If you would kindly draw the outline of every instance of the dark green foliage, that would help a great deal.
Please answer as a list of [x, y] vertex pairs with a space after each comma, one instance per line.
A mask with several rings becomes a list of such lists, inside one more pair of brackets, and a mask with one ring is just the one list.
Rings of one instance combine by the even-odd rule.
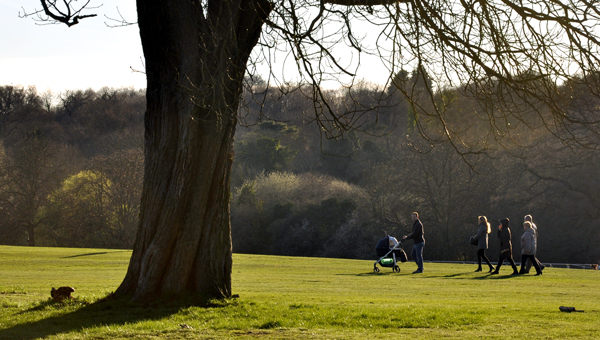
[[286, 147], [282, 147], [279, 140], [263, 136], [257, 139], [255, 146], [257, 150], [249, 151], [248, 160], [254, 160], [256, 165], [268, 173], [270, 172], [284, 169], [290, 162], [294, 156], [295, 152]]
[[293, 203], [289, 202], [283, 204], [278, 202], [273, 206], [273, 210], [271, 216], [273, 221], [283, 219], [287, 217], [291, 214], [293, 206]]
[[269, 173], [288, 169], [297, 152], [290, 147], [282, 144], [280, 139], [285, 139], [287, 144], [296, 137], [299, 129], [282, 123], [268, 121], [258, 125], [258, 133], [251, 133], [247, 135], [235, 145], [237, 159], [233, 172], [233, 182], [237, 183], [250, 178], [262, 172]]
[[295, 126], [290, 126], [284, 123], [280, 122], [271, 121], [267, 121], [258, 125], [259, 129], [265, 133], [282, 133], [286, 134], [290, 136], [297, 134], [298, 130]]
[[329, 175], [342, 179], [346, 179], [350, 176], [349, 172], [353, 157], [353, 154], [356, 149], [352, 140], [348, 136], [348, 138], [336, 140], [327, 140], [324, 142], [323, 151], [320, 157], [322, 167], [321, 171]]
[[[356, 204], [351, 200], [347, 199], [340, 202], [337, 198], [333, 197], [321, 201], [320, 204], [309, 204], [303, 209], [296, 212], [284, 221], [280, 221], [272, 224], [270, 229], [273, 233], [272, 240], [277, 240], [271, 249], [274, 254], [312, 256], [324, 256], [330, 253], [331, 249], [327, 249], [327, 244], [336, 237], [339, 229], [349, 220], [356, 208]], [[338, 257], [343, 257], [343, 249], [334, 249], [333, 252]]]
[[305, 216], [316, 225], [320, 232], [324, 234], [329, 232], [333, 233], [342, 224], [347, 221], [351, 214], [356, 208], [356, 204], [351, 200], [347, 199], [340, 202], [337, 198], [333, 197], [321, 201], [320, 205], [308, 205]]
[[237, 200], [237, 204], [240, 205], [254, 205], [256, 202], [256, 192], [254, 188], [254, 186], [255, 182], [251, 181], [253, 182], [248, 182], [243, 184], [241, 191], [241, 192]]

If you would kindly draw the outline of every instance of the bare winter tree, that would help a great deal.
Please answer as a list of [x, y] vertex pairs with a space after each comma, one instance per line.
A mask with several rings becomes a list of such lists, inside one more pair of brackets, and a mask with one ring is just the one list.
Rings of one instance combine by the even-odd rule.
[[[320, 85], [332, 79], [351, 85], [362, 57], [377, 54], [388, 67], [391, 77], [405, 68], [415, 69], [426, 79], [432, 79], [434, 85], [425, 88], [427, 101], [411, 99], [414, 86], [406, 86], [400, 77], [395, 85], [409, 98], [420, 133], [433, 142], [441, 138], [450, 142], [462, 154], [479, 152], [460, 138], [460, 121], [451, 125], [436, 99], [436, 93], [445, 86], [459, 86], [481, 102], [480, 118], [487, 120], [491, 137], [510, 136], [512, 126], [545, 127], [566, 141], [580, 141], [598, 134], [597, 113], [585, 114], [563, 109], [561, 91], [569, 83], [586, 84], [597, 95], [599, 57], [598, 27], [600, 13], [596, 2], [583, 0], [561, 1], [507, 0], [297, 0], [281, 1], [259, 0], [138, 0], [138, 22], [145, 58], [147, 81], [147, 111], [145, 117], [145, 170], [139, 227], [132, 256], [126, 277], [115, 294], [145, 300], [186, 292], [206, 297], [227, 297], [231, 295], [232, 254], [229, 215], [229, 178], [233, 155], [232, 145], [245, 73], [256, 71], [254, 62], [269, 61], [277, 50], [285, 48], [304, 80], [314, 86], [299, 88], [314, 98], [314, 118], [331, 138], [362, 124], [369, 114], [366, 110], [333, 111]], [[73, 24], [76, 18], [56, 12], [49, 18]], [[359, 30], [363, 23], [380, 32], [374, 39]], [[43, 7], [52, 10], [53, 1], [41, 0]]]
[[13, 147], [0, 157], [0, 186], [8, 198], [2, 199], [1, 205], [10, 206], [10, 210], [14, 212], [14, 221], [22, 232], [27, 234], [27, 241], [29, 246], [36, 246], [36, 231], [45, 219], [40, 216], [40, 209], [47, 203], [49, 194], [58, 187], [65, 173], [66, 158], [65, 147], [50, 143], [41, 131], [35, 130], [27, 132], [26, 137], [18, 141]]

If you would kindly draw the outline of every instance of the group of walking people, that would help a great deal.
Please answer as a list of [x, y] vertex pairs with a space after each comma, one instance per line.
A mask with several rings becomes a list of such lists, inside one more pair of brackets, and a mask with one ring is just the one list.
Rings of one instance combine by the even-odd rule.
[[[478, 267], [476, 272], [482, 272], [482, 259], [486, 262], [489, 267], [489, 273], [494, 274], [499, 274], [499, 271], [505, 260], [511, 264], [513, 271], [512, 275], [516, 275], [529, 273], [531, 266], [535, 267], [536, 275], [541, 275], [545, 266], [539, 262], [535, 255], [537, 248], [537, 226], [533, 223], [531, 215], [526, 215], [524, 219], [523, 228], [523, 233], [521, 237], [521, 267], [519, 271], [513, 259], [512, 250], [511, 231], [509, 226], [510, 222], [508, 218], [504, 218], [499, 221], [498, 230], [497, 234], [500, 241], [500, 251], [498, 263], [495, 268], [491, 263], [485, 253], [488, 248], [488, 236], [491, 232], [491, 228], [490, 224], [485, 216], [478, 216], [479, 225], [477, 234], [471, 238], [477, 241], [477, 247]], [[423, 273], [423, 249], [425, 244], [424, 229], [417, 212], [413, 212], [411, 216], [413, 223], [412, 233], [403, 236], [401, 240], [413, 239], [414, 243], [411, 254], [418, 268], [413, 274]]]
[[513, 259], [512, 250], [511, 231], [509, 226], [510, 222], [508, 218], [504, 218], [499, 221], [498, 230], [497, 234], [500, 241], [500, 252], [497, 266], [495, 269], [485, 254], [485, 250], [488, 249], [488, 236], [491, 232], [491, 227], [485, 216], [479, 216], [479, 226], [477, 234], [471, 238], [477, 241], [477, 247], [478, 267], [476, 272], [482, 271], [482, 259], [489, 265], [489, 273], [494, 274], [499, 274], [499, 271], [505, 260], [509, 262], [512, 267], [513, 271], [512, 275], [516, 275], [529, 273], [531, 266], [535, 267], [536, 275], [542, 275], [542, 272], [545, 267], [538, 260], [535, 255], [537, 248], [537, 226], [533, 223], [531, 215], [525, 215], [523, 226], [523, 233], [521, 237], [521, 267], [519, 271]]

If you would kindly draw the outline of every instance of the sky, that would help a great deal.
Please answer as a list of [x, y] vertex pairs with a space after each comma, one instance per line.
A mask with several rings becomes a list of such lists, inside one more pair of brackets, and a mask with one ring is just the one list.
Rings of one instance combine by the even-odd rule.
[[104, 86], [118, 88], [122, 87], [145, 88], [146, 84], [145, 74], [131, 70], [143, 70], [143, 54], [139, 36], [139, 31], [136, 25], [113, 28], [106, 25], [111, 23], [104, 15], [119, 19], [119, 12], [128, 20], [136, 22], [135, 0], [108, 0], [96, 1], [101, 7], [94, 9], [94, 13], [98, 13], [98, 17], [83, 19], [80, 23], [69, 28], [65, 25], [42, 25], [31, 18], [19, 18], [24, 11], [31, 12], [41, 8], [38, 0], [0, 0], [0, 85], [9, 85], [36, 86], [39, 92], [44, 92], [49, 89], [55, 92], [70, 90], [92, 88], [96, 90]]
[[[25, 12], [30, 13], [41, 8], [39, 0], [0, 0], [0, 86], [8, 85], [35, 86], [40, 93], [49, 90], [57, 93], [67, 90], [85, 89], [90, 88], [97, 90], [105, 86], [114, 88], [131, 87], [136, 89], [145, 88], [146, 80], [143, 71], [143, 54], [137, 25], [121, 27], [109, 27], [115, 23], [108, 18], [119, 18], [121, 14], [128, 22], [136, 22], [135, 0], [91, 0], [89, 13], [97, 13], [97, 17], [82, 19], [79, 24], [69, 27], [63, 24], [44, 24], [34, 20], [36, 16], [25, 18], [19, 17]], [[373, 69], [380, 61], [362, 62], [361, 70], [367, 80], [378, 83], [384, 83], [388, 72], [384, 69]], [[295, 71], [284, 70], [290, 75]], [[281, 56], [280, 61], [286, 59]]]

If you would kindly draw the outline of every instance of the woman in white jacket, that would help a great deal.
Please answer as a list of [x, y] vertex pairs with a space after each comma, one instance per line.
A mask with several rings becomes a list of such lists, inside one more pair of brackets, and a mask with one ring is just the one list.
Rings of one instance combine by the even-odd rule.
[[525, 265], [527, 260], [531, 260], [536, 270], [536, 275], [542, 275], [542, 271], [538, 264], [538, 262], [535, 258], [536, 248], [536, 239], [534, 230], [532, 228], [531, 222], [527, 221], [523, 224], [524, 231], [521, 240], [521, 246], [522, 252], [520, 274], [525, 274]]

